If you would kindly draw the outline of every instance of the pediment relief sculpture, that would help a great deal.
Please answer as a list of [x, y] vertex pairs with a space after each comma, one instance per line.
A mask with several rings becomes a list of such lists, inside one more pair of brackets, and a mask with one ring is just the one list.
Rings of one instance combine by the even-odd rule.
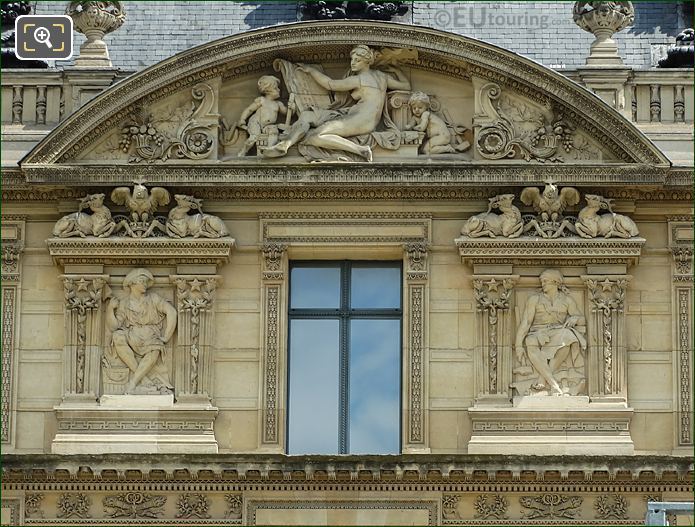
[[193, 196], [178, 194], [174, 196], [176, 203], [167, 216], [157, 215], [158, 208], [168, 205], [171, 199], [169, 191], [161, 187], [147, 188], [142, 181], [135, 182], [132, 190], [128, 187], [117, 187], [111, 193], [111, 199], [115, 204], [125, 206], [128, 215], [118, 214], [114, 216], [104, 204], [105, 194], [90, 194], [81, 199], [78, 212], [69, 214], [58, 220], [53, 228], [53, 235], [58, 238], [81, 237], [97, 237], [101, 238], [116, 237], [142, 238], [167, 236], [171, 238], [219, 238], [230, 236], [227, 228], [219, 217], [202, 212], [202, 200]]
[[602, 158], [601, 150], [594, 145], [583, 135], [578, 133], [577, 126], [568, 119], [560, 108], [540, 105], [503, 91], [500, 85], [491, 82], [485, 84], [477, 90], [476, 97], [479, 103], [481, 112], [476, 116], [475, 124], [479, 125], [476, 136], [476, 151], [482, 158], [491, 160], [512, 159], [541, 162], [563, 162]]
[[528, 297], [519, 320], [514, 344], [516, 361], [512, 386], [519, 395], [580, 395], [586, 392], [585, 354], [587, 349], [586, 330], [586, 319], [564, 284], [563, 274], [557, 269], [547, 269], [540, 274], [541, 290]]
[[156, 113], [149, 112], [141, 108], [122, 126], [119, 145], [123, 152], [130, 155], [128, 159], [130, 163], [164, 161], [171, 158], [180, 159], [200, 160], [210, 158], [216, 150], [219, 116], [212, 111], [216, 103], [213, 88], [206, 83], [200, 83], [191, 88], [191, 102], [170, 108], [162, 109]]
[[[287, 105], [279, 101], [280, 91], [279, 78], [272, 76], [263, 76], [258, 80], [259, 97], [243, 110], [234, 128], [225, 125], [223, 146], [235, 145], [244, 130], [247, 137], [237, 155], [243, 158], [255, 146], [257, 156], [271, 158], [287, 156], [296, 144], [299, 153], [308, 161], [372, 161], [375, 148], [390, 151], [402, 150], [407, 155], [457, 154], [468, 149], [471, 145], [463, 136], [468, 129], [455, 123], [423, 92], [411, 92], [411, 82], [401, 66], [418, 58], [414, 50], [386, 48], [379, 50], [361, 44], [351, 49], [350, 71], [343, 78], [337, 79], [327, 75], [322, 65], [311, 65], [278, 59], [274, 63], [274, 68], [282, 74], [289, 96]], [[277, 123], [281, 114], [285, 116], [285, 123]]]
[[106, 325], [108, 332], [106, 353], [103, 359], [104, 385], [104, 393], [145, 394], [166, 394], [173, 393], [173, 386], [171, 382], [171, 354], [167, 346], [176, 328], [177, 312], [172, 304], [151, 290], [154, 280], [152, 273], [144, 268], [137, 268], [128, 273], [123, 282], [123, 293], [118, 297], [111, 298], [106, 309]]
[[581, 195], [575, 188], [565, 187], [560, 190], [553, 180], [547, 180], [543, 191], [535, 187], [527, 187], [522, 190], [520, 197], [522, 203], [533, 207], [535, 214], [524, 214], [513, 204], [514, 194], [499, 195], [489, 199], [488, 210], [467, 219], [461, 230], [462, 235], [472, 238], [487, 237], [517, 238], [523, 236], [530, 236], [551, 239], [576, 236], [584, 238], [632, 238], [639, 235], [639, 231], [634, 221], [627, 216], [613, 212], [611, 199], [592, 194], [584, 195], [586, 204], [576, 216], [563, 216], [564, 211], [580, 203]]

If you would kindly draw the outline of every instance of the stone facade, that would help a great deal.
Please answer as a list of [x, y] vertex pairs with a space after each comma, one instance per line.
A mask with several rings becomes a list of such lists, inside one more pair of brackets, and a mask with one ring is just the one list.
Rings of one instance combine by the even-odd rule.
[[[668, 88], [655, 84], [665, 107], [682, 97], [682, 109], [668, 126], [651, 122], [652, 143], [630, 119], [631, 81], [608, 81], [589, 67], [580, 78], [595, 94], [540, 64], [479, 41], [435, 30], [378, 22], [333, 21], [278, 26], [201, 45], [125, 79], [99, 95], [119, 74], [107, 66], [30, 73], [31, 80], [3, 85], [3, 102], [21, 100], [18, 116], [3, 113], [3, 131], [15, 150], [3, 158], [3, 400], [3, 524], [391, 524], [434, 525], [554, 522], [593, 525], [643, 524], [647, 501], [684, 501], [692, 497], [692, 158], [678, 146], [693, 129], [692, 70], [665, 75]], [[400, 453], [396, 455], [288, 456], [288, 426], [290, 266], [305, 261], [396, 261], [402, 270]], [[35, 122], [36, 92], [59, 101], [62, 92], [75, 95], [62, 115], [49, 104], [46, 123]], [[343, 94], [360, 102], [340, 105]], [[624, 73], [624, 64], [605, 66]]]

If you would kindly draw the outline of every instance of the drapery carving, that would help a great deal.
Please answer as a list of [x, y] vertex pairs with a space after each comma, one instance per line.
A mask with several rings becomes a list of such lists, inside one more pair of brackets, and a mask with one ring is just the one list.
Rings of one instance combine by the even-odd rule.
[[216, 290], [220, 282], [219, 275], [172, 275], [169, 280], [176, 285], [176, 300], [179, 313], [175, 363], [177, 364], [175, 386], [178, 401], [193, 399], [202, 399], [202, 402], [209, 402], [212, 394], [212, 342], [214, 327], [214, 302]]
[[547, 269], [540, 274], [541, 290], [529, 296], [521, 313], [516, 332], [515, 343], [516, 366], [514, 370], [514, 387], [520, 395], [543, 396], [582, 395], [586, 394], [586, 321], [585, 316], [565, 285], [562, 273], [555, 269]]
[[626, 375], [627, 360], [624, 339], [624, 306], [626, 290], [631, 278], [628, 274], [615, 276], [582, 276], [588, 292], [592, 315], [589, 319], [589, 331], [592, 336], [589, 348], [590, 377], [589, 382], [590, 396], [601, 398], [605, 397], [626, 400], [627, 396]]
[[511, 382], [511, 347], [510, 337], [512, 329], [510, 317], [510, 305], [513, 288], [518, 279], [518, 275], [474, 275], [473, 280], [474, 297], [476, 301], [477, 323], [476, 381], [476, 394], [479, 399], [484, 399], [490, 396], [500, 396], [505, 400], [509, 398], [509, 386]]
[[103, 317], [101, 308], [109, 277], [105, 275], [63, 275], [64, 301], [65, 312], [64, 397], [71, 398], [79, 397], [95, 401], [99, 391], [99, 372], [102, 356], [101, 342], [103, 329]]

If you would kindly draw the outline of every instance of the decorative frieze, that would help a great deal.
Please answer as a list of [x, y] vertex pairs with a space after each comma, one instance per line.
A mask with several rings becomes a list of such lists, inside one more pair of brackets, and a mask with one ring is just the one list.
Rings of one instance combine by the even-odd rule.
[[476, 519], [485, 520], [492, 519], [501, 520], [505, 520], [509, 518], [507, 513], [509, 505], [507, 499], [503, 495], [495, 494], [491, 496], [485, 495], [478, 495], [473, 504], [476, 512], [474, 516]]
[[43, 493], [30, 493], [25, 493], [24, 508], [24, 512], [25, 518], [44, 518], [44, 513], [42, 509], [41, 510], [43, 500], [45, 496]]
[[618, 494], [605, 494], [596, 497], [594, 501], [594, 508], [596, 512], [596, 518], [604, 520], [612, 519], [621, 520], [628, 520], [628, 502], [626, 498]]
[[129, 492], [111, 496], [105, 496], [102, 501], [105, 515], [111, 518], [148, 519], [156, 519], [162, 517], [167, 499], [165, 495], [156, 495], [140, 492]]
[[580, 513], [583, 501], [583, 497], [551, 493], [547, 493], [533, 496], [523, 496], [519, 498], [519, 502], [525, 510], [522, 514], [522, 519], [576, 519]]
[[57, 514], [58, 518], [70, 519], [71, 518], [78, 518], [82, 519], [91, 518], [90, 510], [92, 505], [92, 499], [87, 494], [80, 492], [76, 493], [63, 493], [59, 498], [57, 504]]
[[206, 495], [199, 493], [187, 493], [180, 495], [176, 503], [177, 509], [176, 517], [187, 519], [192, 518], [207, 519], [211, 517], [209, 513], [210, 503], [208, 498]]

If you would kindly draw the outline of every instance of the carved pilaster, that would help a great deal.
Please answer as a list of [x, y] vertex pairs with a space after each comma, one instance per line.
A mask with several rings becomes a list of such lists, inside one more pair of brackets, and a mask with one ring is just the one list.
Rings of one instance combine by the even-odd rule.
[[64, 294], [65, 324], [64, 365], [64, 400], [84, 400], [95, 401], [99, 392], [99, 375], [102, 353], [102, 341], [104, 318], [101, 307], [109, 277], [105, 275], [62, 275]]
[[669, 242], [672, 254], [672, 281], [674, 350], [675, 348], [674, 367], [675, 388], [674, 399], [677, 406], [677, 432], [676, 445], [693, 448], [693, 406], [692, 401], [693, 347], [692, 315], [693, 305], [693, 253], [692, 240], [693, 222], [688, 218], [673, 218], [669, 223]]
[[261, 389], [260, 399], [262, 407], [261, 446], [271, 451], [284, 452], [284, 436], [283, 432], [284, 414], [284, 380], [282, 376], [282, 362], [286, 355], [285, 350], [286, 344], [284, 336], [287, 292], [287, 264], [286, 245], [272, 242], [263, 245], [261, 249], [263, 257], [262, 282], [262, 310]]
[[589, 394], [593, 400], [627, 400], [626, 372], [627, 362], [625, 342], [625, 325], [624, 306], [626, 290], [631, 277], [627, 275], [615, 276], [581, 276], [587, 287], [591, 309], [593, 316], [589, 317]]
[[509, 276], [477, 275], [472, 278], [477, 311], [477, 348], [475, 358], [476, 399], [480, 402], [484, 399], [501, 399], [501, 402], [508, 402], [510, 398], [509, 389], [512, 379], [511, 335], [513, 331], [510, 315], [510, 304], [513, 287], [518, 279], [518, 275]]
[[19, 331], [18, 317], [21, 291], [21, 258], [24, 248], [24, 221], [13, 222], [3, 216], [2, 223], [2, 241], [1, 245], [2, 253], [2, 304], [1, 308], [2, 324], [2, 396], [0, 400], [1, 416], [1, 431], [0, 438], [3, 444], [12, 442], [12, 435], [14, 419], [13, 409], [17, 406], [13, 404], [14, 392], [14, 373], [18, 331]]
[[429, 452], [427, 417], [427, 384], [428, 342], [427, 334], [428, 324], [428, 244], [424, 241], [404, 244], [405, 289], [404, 322], [404, 342], [406, 395], [404, 418], [405, 434], [403, 452]]
[[178, 315], [178, 331], [175, 362], [177, 366], [175, 374], [175, 386], [178, 402], [209, 402], [212, 391], [212, 349], [214, 333], [214, 302], [216, 290], [220, 282], [220, 275], [172, 275], [169, 280], [176, 285], [176, 295]]

